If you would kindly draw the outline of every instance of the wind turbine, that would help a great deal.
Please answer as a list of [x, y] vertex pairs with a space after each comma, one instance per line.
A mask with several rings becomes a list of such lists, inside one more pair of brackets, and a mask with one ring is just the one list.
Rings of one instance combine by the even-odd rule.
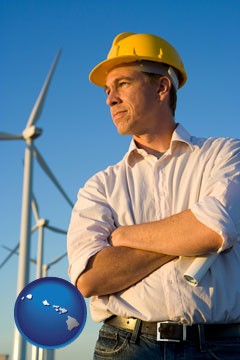
[[[49, 221], [46, 219], [40, 217], [39, 213], [39, 209], [37, 201], [34, 195], [32, 193], [32, 208], [36, 224], [32, 231], [36, 228], [38, 229], [38, 243], [37, 256], [37, 260], [29, 259], [36, 264], [36, 279], [42, 278], [47, 276], [47, 272], [50, 267], [51, 266], [59, 261], [66, 256], [66, 253], [59, 257], [54, 260], [48, 264], [43, 264], [43, 259], [44, 237], [44, 228], [47, 228], [52, 231], [62, 234], [66, 235], [67, 231], [49, 225]], [[54, 350], [50, 350], [37, 347], [32, 345], [32, 355], [31, 360], [54, 360]]]
[[[32, 233], [37, 227], [38, 231], [38, 248], [37, 252], [36, 273], [36, 279], [43, 277], [47, 277], [46, 272], [43, 267], [43, 259], [44, 237], [44, 229], [46, 228], [54, 232], [65, 235], [67, 234], [67, 231], [50, 225], [48, 220], [44, 218], [40, 218], [39, 211], [39, 209], [37, 201], [34, 195], [32, 193], [32, 208], [35, 219], [36, 224], [35, 225], [32, 229]], [[44, 275], [43, 273], [44, 270]]]
[[[36, 265], [36, 279], [47, 276], [47, 272], [51, 266], [55, 264], [65, 257], [67, 253], [65, 253], [47, 264], [43, 264], [43, 259], [44, 237], [44, 229], [46, 228], [49, 230], [59, 234], [66, 235], [67, 231], [54, 226], [50, 225], [49, 220], [40, 217], [39, 212], [39, 207], [36, 198], [32, 192], [32, 200], [31, 204], [32, 210], [35, 220], [35, 224], [31, 230], [31, 235], [38, 229], [38, 241], [37, 260], [31, 259], [29, 260]], [[31, 360], [54, 360], [54, 351], [40, 348], [32, 345], [32, 355]], [[19, 254], [18, 250], [19, 246], [19, 243], [12, 249], [4, 245], [1, 246], [10, 252], [9, 254], [0, 265], [0, 268], [4, 266], [11, 257], [15, 254]]]
[[[31, 224], [31, 212], [32, 190], [33, 168], [33, 155], [34, 155], [43, 169], [48, 175], [68, 202], [72, 207], [72, 203], [62, 188], [38, 151], [34, 145], [34, 140], [41, 135], [42, 131], [41, 129], [35, 126], [42, 112], [48, 89], [50, 84], [62, 50], [59, 50], [56, 56], [45, 81], [35, 104], [32, 110], [22, 134], [11, 134], [3, 132], [0, 132], [0, 140], [24, 140], [26, 144], [24, 163], [23, 190], [22, 199], [21, 228], [20, 233], [19, 262], [17, 294], [26, 286], [29, 281], [29, 262], [30, 246]], [[26, 341], [21, 336], [16, 328], [15, 334], [13, 354], [13, 360], [26, 360]]]
[[[48, 275], [48, 271], [52, 266], [56, 264], [60, 261], [65, 257], [67, 256], [67, 252], [65, 252], [65, 253], [57, 257], [53, 260], [51, 262], [44, 264], [43, 262], [42, 267], [42, 277], [47, 277]], [[19, 255], [19, 254], [18, 250], [15, 250], [5, 245], [1, 245], [2, 247], [13, 254]], [[37, 264], [37, 260], [32, 258], [30, 258], [30, 262], [31, 262], [36, 265]]]
[[[39, 241], [38, 250], [40, 247], [40, 253], [42, 253], [41, 243], [43, 243], [43, 229], [46, 228], [52, 231], [57, 233], [66, 235], [67, 231], [53, 226], [49, 224], [49, 220], [45, 219], [39, 217], [38, 207], [35, 196], [32, 193], [32, 209], [35, 219], [36, 223], [35, 224], [31, 229], [31, 234], [32, 234], [38, 229], [39, 234], [38, 237], [39, 238], [38, 243]], [[8, 262], [13, 255], [17, 253], [18, 255], [18, 251], [20, 243], [18, 242], [17, 244], [10, 252], [2, 262], [0, 265], [0, 269]], [[39, 269], [36, 273], [36, 278], [43, 277], [45, 276], [43, 275], [42, 274], [42, 270], [40, 273]], [[38, 258], [41, 259], [43, 257], [38, 254]], [[6, 249], [10, 249], [6, 246], [1, 246]], [[39, 264], [43, 262], [39, 260]]]
[[[49, 224], [49, 221], [41, 217], [40, 219], [38, 203], [33, 193], [32, 196], [32, 209], [34, 216], [35, 220], [35, 224], [31, 230], [31, 234], [38, 230], [38, 241], [37, 260], [30, 258], [30, 262], [34, 263], [36, 266], [36, 279], [47, 276], [47, 273], [51, 266], [57, 263], [67, 255], [67, 253], [62, 254], [64, 255], [59, 256], [47, 264], [43, 264], [43, 259], [44, 237], [44, 229], [46, 228], [56, 233], [66, 235], [67, 231], [53, 226]], [[32, 351], [31, 360], [54, 360], [54, 350], [44, 349], [36, 347], [32, 345], [31, 349]], [[0, 268], [15, 254], [19, 254], [18, 250], [19, 244], [12, 249], [4, 245], [1, 246], [10, 252], [10, 253], [0, 266]]]

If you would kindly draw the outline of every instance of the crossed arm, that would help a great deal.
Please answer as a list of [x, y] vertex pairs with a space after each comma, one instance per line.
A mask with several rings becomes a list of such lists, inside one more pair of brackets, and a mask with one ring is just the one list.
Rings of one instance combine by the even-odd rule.
[[88, 297], [95, 295], [103, 295], [112, 294], [124, 290], [144, 278], [152, 272], [176, 257], [181, 256], [193, 256], [200, 255], [219, 250], [222, 243], [222, 237], [196, 219], [191, 210], [187, 210], [159, 221], [136, 225], [125, 226], [117, 228], [111, 235], [109, 240], [112, 246], [105, 248], [90, 259], [85, 270], [78, 279], [77, 286], [83, 296]]

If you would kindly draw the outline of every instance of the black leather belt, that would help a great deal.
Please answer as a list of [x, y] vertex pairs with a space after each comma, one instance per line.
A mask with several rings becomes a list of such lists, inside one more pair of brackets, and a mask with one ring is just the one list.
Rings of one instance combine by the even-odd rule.
[[[235, 338], [240, 337], [240, 324], [199, 324], [188, 325], [172, 322], [149, 322], [141, 321], [139, 330], [139, 334], [152, 335], [158, 340], [163, 341], [193, 341], [199, 338], [200, 331], [204, 333], [205, 340], [216, 340]], [[113, 316], [110, 318], [105, 320], [104, 323], [111, 326], [122, 329], [130, 331], [134, 331], [136, 325], [138, 320], [134, 318], [126, 318], [117, 316]]]

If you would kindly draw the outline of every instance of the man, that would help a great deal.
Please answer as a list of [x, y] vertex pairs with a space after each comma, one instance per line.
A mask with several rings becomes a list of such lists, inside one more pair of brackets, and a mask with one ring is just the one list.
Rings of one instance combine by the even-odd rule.
[[[100, 331], [94, 354], [94, 359], [199, 359], [238, 359], [240, 352], [240, 281], [239, 277], [240, 251], [239, 243], [240, 225], [240, 141], [232, 139], [202, 139], [191, 136], [181, 125], [176, 123], [174, 117], [178, 89], [185, 84], [187, 77], [181, 58], [173, 47], [162, 38], [148, 34], [122, 33], [115, 38], [107, 59], [95, 67], [90, 74], [90, 81], [105, 88], [107, 99], [113, 121], [119, 133], [133, 136], [128, 152], [120, 162], [93, 176], [79, 192], [78, 199], [73, 211], [68, 234], [69, 272], [72, 281], [85, 297], [91, 297], [91, 312], [94, 321], [104, 323]], [[196, 257], [218, 252], [217, 258], [196, 287], [189, 285], [182, 276]]]

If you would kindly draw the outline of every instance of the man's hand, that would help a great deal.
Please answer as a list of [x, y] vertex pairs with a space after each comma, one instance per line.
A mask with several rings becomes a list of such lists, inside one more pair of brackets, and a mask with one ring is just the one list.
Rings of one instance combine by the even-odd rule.
[[127, 236], [127, 230], [128, 226], [122, 226], [117, 228], [116, 228], [112, 233], [108, 239], [110, 245], [115, 246], [121, 246], [122, 241], [123, 243], [124, 236]]

